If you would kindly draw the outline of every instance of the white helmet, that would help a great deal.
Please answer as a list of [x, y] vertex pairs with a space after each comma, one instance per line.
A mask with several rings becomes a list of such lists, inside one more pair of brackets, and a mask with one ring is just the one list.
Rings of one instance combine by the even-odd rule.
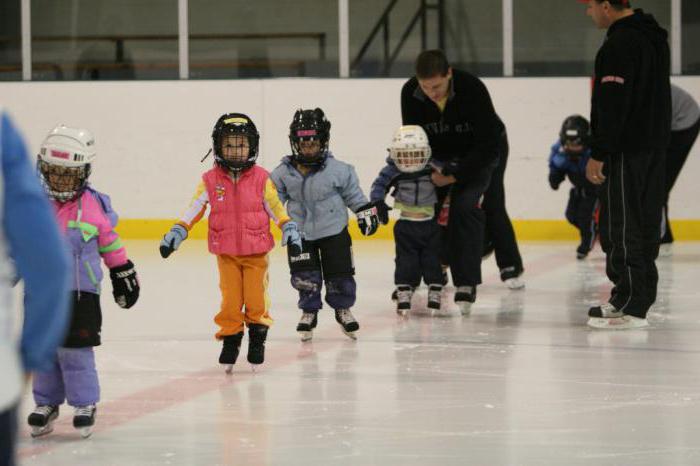
[[43, 184], [50, 197], [61, 202], [65, 202], [74, 198], [84, 190], [87, 185], [87, 180], [91, 171], [91, 164], [96, 156], [94, 137], [91, 132], [85, 129], [68, 127], [64, 125], [59, 125], [50, 132], [41, 145], [38, 157], [38, 170]]
[[402, 126], [396, 131], [389, 149], [390, 156], [399, 170], [406, 173], [417, 172], [423, 169], [429, 161], [431, 154], [431, 148], [428, 141], [428, 137], [422, 127], [415, 125], [410, 125], [406, 126]]

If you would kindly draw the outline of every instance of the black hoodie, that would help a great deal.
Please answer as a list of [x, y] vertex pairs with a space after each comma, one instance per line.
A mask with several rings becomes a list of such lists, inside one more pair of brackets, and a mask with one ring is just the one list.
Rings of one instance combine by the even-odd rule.
[[608, 28], [606, 40], [596, 56], [591, 113], [592, 141], [592, 158], [601, 161], [622, 153], [634, 153], [644, 150], [665, 149], [669, 141], [671, 114], [670, 67], [670, 55], [666, 31], [660, 27], [654, 18], [640, 10], [635, 10], [634, 14], [617, 20]]

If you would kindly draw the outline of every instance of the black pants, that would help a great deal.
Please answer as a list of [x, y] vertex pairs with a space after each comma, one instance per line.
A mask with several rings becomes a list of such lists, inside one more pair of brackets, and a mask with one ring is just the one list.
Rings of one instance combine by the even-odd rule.
[[16, 418], [17, 410], [15, 406], [4, 411], [0, 412], [0, 466], [13, 466], [15, 463], [15, 446], [17, 435], [17, 425]]
[[92, 347], [101, 345], [101, 334], [102, 316], [100, 302], [100, 295], [93, 293], [72, 291], [72, 303], [70, 327], [63, 346], [70, 348]]
[[582, 188], [573, 187], [570, 192], [565, 214], [567, 221], [579, 230], [581, 239], [577, 252], [587, 254], [591, 249], [595, 240], [597, 227], [594, 216], [595, 211], [598, 206], [598, 197], [596, 193], [588, 191]]
[[485, 215], [481, 205], [484, 193], [488, 188], [492, 173], [499, 161], [495, 160], [491, 165], [483, 168], [467, 181], [463, 183], [457, 183], [437, 189], [439, 204], [449, 193], [450, 199], [449, 216], [447, 226], [444, 230], [441, 258], [442, 262], [450, 266], [454, 286], [475, 286], [481, 283], [481, 259], [484, 248]]
[[661, 243], [672, 243], [674, 240], [669, 221], [668, 214], [668, 201], [670, 193], [689, 154], [697, 138], [700, 128], [700, 118], [694, 125], [687, 129], [679, 131], [672, 131], [667, 153], [666, 166], [666, 178], [665, 191], [664, 214], [662, 222], [662, 236]]
[[338, 234], [310, 241], [302, 240], [302, 252], [295, 256], [291, 256], [291, 250], [287, 247], [291, 278], [291, 284], [299, 293], [298, 307], [306, 312], [316, 312], [322, 307], [321, 294], [322, 286], [325, 281], [326, 287], [325, 301], [334, 309], [348, 309], [354, 305], [356, 298], [356, 283], [354, 279], [354, 266], [352, 252], [352, 241], [346, 227]]
[[409, 285], [415, 288], [420, 285], [422, 278], [427, 285], [436, 284], [443, 284], [442, 272], [439, 255], [441, 236], [440, 228], [434, 219], [427, 221], [400, 220], [395, 223], [394, 230], [395, 245], [396, 249], [394, 281], [396, 285]]
[[599, 223], [602, 247], [606, 254], [606, 274], [614, 284], [609, 303], [626, 314], [644, 318], [656, 298], [658, 274], [655, 262], [659, 250], [660, 228], [664, 195], [664, 180], [665, 150], [651, 150], [646, 152], [618, 155], [604, 163], [604, 172], [606, 179], [599, 192], [601, 208]]
[[504, 175], [508, 159], [509, 147], [506, 133], [504, 131], [499, 146], [499, 159], [498, 164], [493, 172], [489, 186], [484, 195], [482, 208], [485, 214], [485, 248], [489, 250], [493, 248], [497, 265], [501, 273], [502, 280], [519, 276], [523, 271], [523, 265], [512, 224], [506, 209], [504, 183]]

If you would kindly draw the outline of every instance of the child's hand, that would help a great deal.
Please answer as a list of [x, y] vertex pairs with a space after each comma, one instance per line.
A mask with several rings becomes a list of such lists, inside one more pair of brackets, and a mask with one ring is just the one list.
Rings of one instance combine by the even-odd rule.
[[161, 241], [160, 246], [160, 253], [163, 258], [167, 258], [173, 251], [177, 250], [180, 245], [188, 236], [187, 230], [181, 224], [175, 224], [171, 229], [164, 237]]
[[374, 203], [368, 203], [358, 209], [356, 213], [359, 228], [362, 234], [366, 236], [371, 236], [377, 231], [379, 223], [378, 210]]
[[377, 214], [379, 222], [383, 225], [386, 225], [389, 221], [389, 211], [393, 209], [387, 205], [384, 200], [380, 200], [375, 203], [377, 210]]
[[131, 261], [127, 261], [127, 263], [110, 269], [110, 277], [112, 282], [114, 299], [119, 306], [123, 308], [130, 308], [137, 302], [139, 295], [140, 289], [134, 265]]
[[283, 225], [282, 230], [283, 234], [282, 239], [282, 246], [287, 246], [291, 255], [295, 256], [300, 254], [302, 250], [302, 240], [301, 235], [299, 231], [298, 226], [295, 221], [288, 221]]

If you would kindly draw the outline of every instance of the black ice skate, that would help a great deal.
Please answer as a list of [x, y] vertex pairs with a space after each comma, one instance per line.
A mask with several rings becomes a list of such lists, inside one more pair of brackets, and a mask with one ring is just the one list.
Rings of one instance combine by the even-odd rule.
[[88, 438], [92, 433], [92, 428], [95, 422], [96, 408], [95, 404], [82, 407], [76, 407], [74, 413], [73, 424], [74, 428], [78, 430], [83, 438]]
[[476, 287], [472, 286], [458, 286], [455, 292], [454, 301], [459, 307], [462, 315], [467, 317], [470, 313], [472, 304], [475, 302], [476, 296]]
[[268, 327], [261, 324], [249, 324], [248, 329], [249, 344], [247, 358], [248, 361], [252, 366], [253, 371], [255, 371], [257, 366], [264, 362], [265, 343]]
[[35, 410], [28, 416], [28, 423], [31, 428], [31, 437], [37, 437], [51, 433], [53, 430], [53, 423], [59, 414], [59, 407], [50, 405], [42, 405], [36, 406]]
[[238, 332], [240, 333], [223, 337], [223, 346], [219, 358], [219, 363], [225, 366], [226, 373], [231, 373], [234, 364], [235, 364], [240, 351], [241, 341], [243, 337], [243, 332]]
[[398, 315], [403, 316], [407, 315], [411, 308], [411, 301], [413, 293], [413, 288], [408, 285], [398, 285], [395, 291], [397, 298], [396, 302], [397, 306], [396, 311]]
[[335, 310], [335, 319], [340, 325], [344, 333], [351, 339], [355, 340], [358, 338], [355, 334], [356, 331], [359, 330], [359, 325], [358, 323], [349, 309], [339, 309]]
[[436, 284], [431, 284], [428, 288], [428, 295], [427, 306], [430, 311], [435, 313], [435, 315], [440, 316], [449, 316], [450, 314], [449, 310], [445, 306], [445, 310], [441, 308], [442, 289], [442, 285]]
[[296, 330], [301, 337], [302, 342], [310, 341], [313, 336], [313, 329], [315, 329], [317, 325], [317, 312], [303, 312], [302, 316], [297, 326]]

